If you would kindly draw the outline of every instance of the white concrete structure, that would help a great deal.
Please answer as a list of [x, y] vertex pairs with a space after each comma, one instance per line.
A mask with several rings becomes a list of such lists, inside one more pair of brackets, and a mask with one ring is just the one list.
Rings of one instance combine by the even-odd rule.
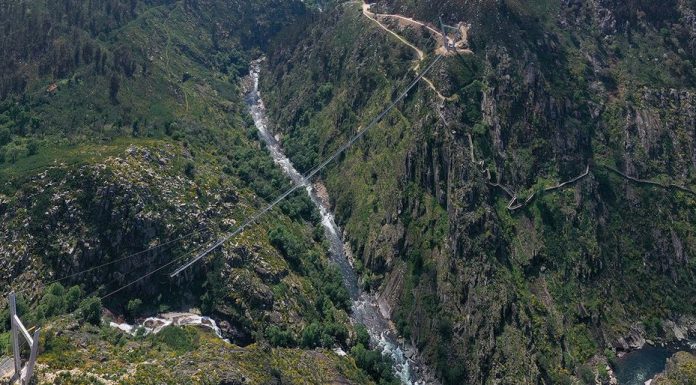
[[[17, 315], [16, 302], [16, 296], [13, 291], [9, 296], [12, 348], [13, 350], [15, 374], [12, 381], [19, 380], [21, 385], [27, 385], [30, 383], [38, 352], [39, 336], [40, 331], [38, 328], [34, 333], [32, 338], [29, 333]], [[25, 339], [30, 347], [30, 356], [26, 366], [23, 369], [20, 355], [19, 342], [20, 333]]]

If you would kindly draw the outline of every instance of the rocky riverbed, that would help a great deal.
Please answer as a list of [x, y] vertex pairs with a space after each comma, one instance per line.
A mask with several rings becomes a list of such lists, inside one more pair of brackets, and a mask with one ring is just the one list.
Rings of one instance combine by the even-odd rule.
[[656, 375], [665, 370], [666, 364], [671, 357], [680, 352], [687, 353], [696, 353], [696, 317], [680, 317], [675, 320], [665, 320], [661, 322], [661, 338], [653, 340], [645, 338], [645, 330], [642, 325], [636, 324], [626, 336], [620, 338], [615, 342], [615, 346], [619, 352], [616, 364], [616, 378], [619, 385], [640, 385], [651, 383]]
[[209, 317], [189, 312], [171, 312], [161, 314], [155, 317], [150, 317], [140, 320], [134, 324], [130, 324], [123, 322], [115, 322], [113, 321], [108, 324], [112, 327], [117, 328], [129, 334], [133, 335], [142, 334], [140, 335], [156, 334], [168, 326], [200, 326], [210, 329], [220, 338], [228, 342], [230, 342], [222, 337], [222, 333], [215, 320]]
[[254, 61], [251, 67], [250, 74], [245, 83], [247, 103], [261, 138], [265, 143], [274, 160], [294, 182], [304, 187], [312, 201], [320, 212], [325, 233], [330, 245], [329, 251], [332, 262], [336, 264], [342, 275], [344, 283], [353, 301], [351, 318], [352, 322], [364, 324], [370, 334], [373, 344], [381, 350], [383, 355], [389, 355], [394, 363], [394, 372], [403, 384], [439, 384], [433, 374], [419, 358], [415, 348], [409, 346], [398, 335], [386, 312], [381, 311], [380, 301], [372, 294], [363, 292], [358, 285], [358, 278], [350, 259], [350, 250], [344, 241], [342, 231], [336, 224], [329, 205], [329, 196], [325, 187], [320, 183], [312, 183], [304, 178], [295, 168], [291, 161], [284, 153], [278, 138], [269, 131], [264, 104], [258, 89], [261, 61]]

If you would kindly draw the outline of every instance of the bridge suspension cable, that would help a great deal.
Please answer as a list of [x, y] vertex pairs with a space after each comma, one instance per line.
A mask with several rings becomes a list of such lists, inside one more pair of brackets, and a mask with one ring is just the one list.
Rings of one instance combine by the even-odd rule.
[[[405, 98], [413, 87], [441, 60], [442, 56], [438, 55], [413, 81], [390, 105], [374, 118], [369, 123], [364, 129], [360, 130], [349, 140], [340, 147], [336, 151], [303, 177], [303, 180], [308, 181], [312, 178], [340, 155], [348, 149], [370, 129], [382, 120], [399, 102]], [[231, 233], [221, 238], [188, 262], [171, 273], [169, 277], [175, 277], [230, 239], [242, 232], [246, 227], [254, 223], [262, 216], [269, 211], [288, 196], [303, 186], [302, 184], [296, 184], [286, 191], [268, 205], [257, 212], [245, 221]]]
[[[310, 180], [336, 158], [348, 149], [370, 129], [383, 119], [399, 102], [405, 98], [408, 94], [416, 85], [443, 57], [438, 55], [405, 89], [398, 97], [391, 102], [389, 106], [378, 115], [370, 121], [366, 128], [359, 131], [330, 156], [309, 172], [302, 178], [305, 182]], [[239, 226], [231, 233], [221, 238], [210, 246], [206, 248], [185, 264], [174, 271], [169, 276], [173, 278], [200, 260], [230, 239], [242, 232], [245, 228], [252, 224], [278, 204], [298, 189], [302, 188], [306, 184], [296, 184], [284, 192], [268, 205], [258, 211]], [[163, 270], [177, 262], [183, 259], [187, 255], [182, 255], [165, 263], [100, 297], [102, 300], [122, 291], [131, 286]], [[180, 240], [195, 233], [194, 231], [166, 243], [172, 243]], [[152, 249], [148, 249], [135, 254], [141, 254]]]
[[[178, 237], [140, 251], [126, 255], [117, 259], [84, 269], [44, 283], [39, 283], [38, 287], [44, 287], [49, 286], [54, 283], [59, 283], [78, 276], [84, 274], [136, 257], [143, 255], [154, 250], [163, 249], [165, 250], [171, 247], [178, 242], [189, 238], [196, 234], [203, 234], [207, 232], [211, 232], [209, 225], [204, 225], [203, 227], [184, 234]], [[37, 288], [36, 285], [31, 287], [12, 291], [18, 294], [24, 293]]]

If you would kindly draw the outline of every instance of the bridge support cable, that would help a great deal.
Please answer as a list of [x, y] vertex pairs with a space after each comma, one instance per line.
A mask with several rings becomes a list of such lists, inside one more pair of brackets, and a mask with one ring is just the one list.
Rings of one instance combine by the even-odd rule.
[[[418, 75], [398, 97], [392, 101], [390, 105], [379, 114], [373, 118], [365, 128], [359, 131], [330, 156], [304, 176], [303, 180], [308, 181], [310, 180], [340, 155], [348, 149], [370, 129], [378, 123], [401, 101], [405, 98], [408, 94], [429, 71], [441, 60], [442, 56], [436, 56], [434, 60], [422, 71]], [[169, 276], [173, 278], [194, 264], [219, 247], [230, 239], [241, 233], [245, 228], [254, 223], [262, 216], [294, 192], [302, 187], [304, 184], [296, 184], [281, 195], [268, 205], [249, 218], [245, 221], [231, 233], [221, 238], [188, 262], [174, 271]]]
[[3, 295], [9, 296], [10, 292], [15, 293], [15, 295], [25, 293], [41, 287], [47, 287], [54, 283], [59, 283], [85, 274], [114, 264], [140, 256], [144, 256], [148, 253], [157, 250], [162, 251], [170, 249], [177, 243], [198, 234], [200, 235], [213, 232], [209, 225], [204, 225], [199, 228], [184, 234], [176, 238], [161, 243], [140, 251], [94, 266], [54, 279], [44, 283], [37, 283], [29, 287], [22, 289], [15, 289]]

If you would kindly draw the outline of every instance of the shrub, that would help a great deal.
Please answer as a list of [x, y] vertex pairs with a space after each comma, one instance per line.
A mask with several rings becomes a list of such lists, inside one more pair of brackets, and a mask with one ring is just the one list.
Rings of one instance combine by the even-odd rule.
[[379, 384], [399, 384], [399, 381], [392, 375], [392, 368], [393, 364], [389, 358], [376, 351], [366, 349], [361, 343], [351, 349], [351, 355], [355, 360], [357, 366], [366, 372]]
[[616, 368], [617, 366], [617, 358], [616, 353], [612, 350], [607, 348], [606, 350], [605, 348], [604, 354], [606, 357], [608, 362], [611, 367]]
[[327, 295], [337, 307], [346, 311], [350, 311], [351, 305], [351, 298], [343, 282], [341, 274], [335, 266], [329, 266], [322, 272], [322, 278], [319, 283], [321, 292]]
[[10, 333], [8, 332], [3, 332], [5, 333], [0, 333], [0, 355], [3, 355], [11, 353], [10, 346]]
[[578, 370], [578, 374], [580, 378], [584, 384], [591, 385], [595, 384], [595, 375], [591, 368], [587, 366], [583, 365]]
[[98, 327], [101, 323], [101, 313], [102, 307], [101, 300], [97, 297], [92, 296], [85, 299], [80, 303], [79, 308], [79, 315], [82, 320]]
[[79, 304], [80, 299], [81, 299], [83, 294], [81, 288], [78, 286], [72, 286], [67, 292], [65, 296], [65, 306], [67, 311], [71, 312], [77, 309]]
[[451, 340], [452, 334], [452, 323], [448, 318], [444, 317], [439, 319], [438, 326], [438, 331], [443, 340], [447, 341]]
[[367, 329], [364, 325], [360, 324], [358, 324], [355, 329], [356, 333], [356, 345], [358, 344], [362, 344], [363, 346], [368, 347], [370, 342], [370, 337]]
[[12, 143], [12, 144], [7, 145], [5, 149], [5, 160], [14, 163], [20, 158], [21, 158], [25, 151], [25, 148]]
[[272, 346], [279, 347], [287, 347], [292, 346], [296, 343], [290, 331], [280, 329], [277, 325], [273, 325], [266, 329], [266, 338]]
[[155, 336], [155, 340], [166, 345], [170, 348], [180, 353], [190, 352], [198, 348], [199, 344], [199, 337], [195, 329], [189, 328], [183, 328], [174, 326], [170, 326], [165, 328]]
[[43, 345], [44, 349], [43, 359], [48, 362], [49, 362], [52, 367], [65, 368], [71, 368], [76, 366], [79, 362], [79, 354], [75, 347], [67, 336], [50, 331], [45, 334]]
[[649, 336], [655, 337], [659, 335], [659, 334], [662, 329], [662, 324], [660, 319], [656, 317], [651, 317], [647, 319], [644, 322], [645, 329]]
[[36, 141], [34, 140], [30, 140], [27, 144], [27, 155], [29, 156], [36, 155], [38, 151], [38, 145]]
[[[332, 322], [325, 323], [323, 328], [322, 343], [323, 346], [328, 347], [332, 346], [336, 342], [341, 344], [345, 344], [348, 337], [348, 330], [345, 325], [340, 323]], [[332, 341], [325, 343], [324, 335], [328, 336]]]
[[43, 317], [51, 317], [62, 314], [66, 311], [65, 301], [64, 297], [65, 293], [64, 287], [59, 283], [54, 283], [47, 287], [46, 292], [39, 302], [38, 309], [39, 315]]
[[602, 383], [608, 383], [610, 379], [608, 371], [606, 367], [607, 366], [601, 365], [598, 369], [598, 374], [599, 378]]
[[335, 341], [334, 338], [325, 331], [321, 333], [320, 342], [320, 346], [324, 347], [325, 348], [329, 348], [333, 346]]
[[8, 144], [11, 140], [11, 133], [8, 127], [0, 127], [0, 146], [2, 146]]
[[129, 316], [132, 318], [136, 317], [139, 313], [141, 309], [143, 301], [138, 298], [134, 298], [136, 299], [132, 299], [127, 303], [126, 310]]
[[300, 257], [304, 248], [301, 241], [292, 233], [282, 226], [277, 226], [269, 231], [270, 243], [279, 250], [285, 259], [295, 268], [299, 267], [301, 261]]
[[185, 164], [184, 172], [187, 177], [192, 178], [195, 176], [196, 169], [195, 171], [195, 165], [191, 162], [190, 161]]
[[321, 329], [320, 325], [316, 322], [312, 322], [311, 324], [306, 327], [302, 332], [301, 341], [301, 346], [310, 348], [319, 346], [321, 342]]

